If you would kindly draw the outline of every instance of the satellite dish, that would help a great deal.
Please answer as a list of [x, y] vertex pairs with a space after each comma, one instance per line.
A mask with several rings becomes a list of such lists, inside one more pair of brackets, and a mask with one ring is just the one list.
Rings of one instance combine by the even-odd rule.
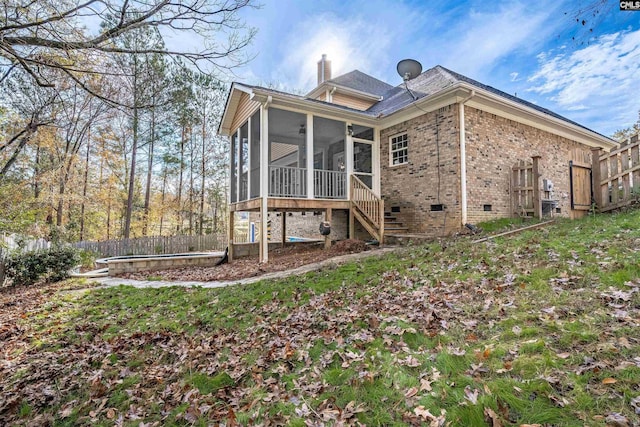
[[414, 78], [418, 76], [422, 71], [422, 65], [418, 61], [411, 59], [405, 59], [400, 61], [397, 65], [397, 70], [398, 74], [402, 77], [405, 82]]

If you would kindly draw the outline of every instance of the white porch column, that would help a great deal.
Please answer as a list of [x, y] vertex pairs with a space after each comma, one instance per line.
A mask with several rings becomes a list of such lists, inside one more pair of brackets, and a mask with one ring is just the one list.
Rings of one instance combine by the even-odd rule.
[[373, 189], [374, 193], [380, 197], [382, 197], [381, 190], [381, 165], [380, 161], [381, 145], [379, 128], [375, 127], [377, 128], [373, 128], [374, 137], [374, 141], [372, 147], [372, 159], [373, 185]]
[[307, 198], [312, 199], [315, 197], [314, 192], [314, 155], [313, 132], [313, 115], [307, 113], [306, 118], [306, 152], [307, 156], [306, 163], [306, 170], [307, 187], [306, 185]]
[[260, 230], [260, 253], [259, 257], [261, 262], [268, 262], [268, 237], [267, 222], [269, 183], [269, 171], [268, 169], [269, 161], [268, 157], [269, 153], [269, 140], [268, 117], [268, 108], [265, 106], [260, 106], [261, 120], [260, 162], [261, 166], [260, 171], [260, 192], [261, 200], [260, 211], [261, 215]]
[[241, 161], [240, 157], [242, 141], [241, 140], [241, 127], [238, 127], [236, 134], [236, 139], [237, 143], [235, 149], [235, 153], [236, 165], [233, 165], [233, 167], [236, 167], [236, 198], [235, 202], [241, 201], [241, 178], [242, 174], [241, 165]]
[[354, 155], [353, 144], [353, 139], [347, 130], [348, 126], [351, 126], [351, 123], [346, 123], [345, 133], [346, 137], [345, 142], [345, 168], [347, 180], [346, 188], [347, 198], [349, 200], [351, 199], [350, 190], [351, 176], [353, 173], [353, 159]]
[[248, 127], [248, 132], [247, 137], [248, 141], [247, 148], [247, 200], [251, 199], [251, 163], [252, 141], [252, 134], [251, 130], [252, 122], [252, 117], [250, 116], [247, 123]]

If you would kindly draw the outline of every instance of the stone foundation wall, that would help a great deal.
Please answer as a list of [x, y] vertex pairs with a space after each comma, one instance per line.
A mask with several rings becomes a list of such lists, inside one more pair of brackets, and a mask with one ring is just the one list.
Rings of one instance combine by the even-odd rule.
[[[286, 232], [287, 236], [316, 239], [325, 239], [319, 232], [319, 226], [321, 222], [325, 220], [325, 210], [320, 211], [300, 212], [268, 212], [268, 219], [270, 226], [270, 241], [277, 242], [281, 242], [282, 238], [282, 215], [287, 215], [286, 222]], [[343, 240], [348, 238], [348, 210], [333, 210], [332, 214], [331, 229], [331, 235], [332, 240]], [[249, 215], [249, 223], [254, 222], [256, 226], [256, 240], [259, 240], [260, 214], [252, 211]], [[236, 229], [244, 228], [243, 226], [237, 225]]]

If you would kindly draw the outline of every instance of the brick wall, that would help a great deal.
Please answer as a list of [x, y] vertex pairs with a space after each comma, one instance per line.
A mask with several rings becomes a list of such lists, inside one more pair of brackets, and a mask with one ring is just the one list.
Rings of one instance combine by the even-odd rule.
[[[441, 236], [460, 230], [461, 226], [460, 201], [460, 182], [458, 112], [457, 103], [381, 131], [381, 189], [387, 213], [395, 207], [401, 211], [394, 214], [409, 228], [409, 233], [422, 233], [434, 236]], [[589, 147], [559, 136], [488, 113], [465, 106], [466, 163], [467, 167], [467, 222], [474, 223], [512, 216], [510, 192], [510, 172], [513, 165], [520, 160], [530, 161], [532, 156], [541, 155], [540, 170], [542, 178], [550, 179], [554, 185], [554, 191], [550, 194], [543, 194], [545, 198], [557, 200], [560, 212], [553, 215], [570, 216], [579, 214], [570, 210], [569, 162], [574, 151], [590, 152]], [[389, 137], [407, 131], [409, 139], [409, 164], [389, 167]], [[431, 212], [431, 204], [444, 204], [445, 211]], [[438, 178], [438, 148], [439, 144], [440, 173]], [[490, 205], [490, 211], [485, 211], [485, 205]]]
[[[591, 149], [581, 144], [526, 125], [466, 106], [465, 111], [465, 125], [466, 145], [468, 222], [474, 223], [511, 216], [511, 201], [509, 192], [511, 167], [520, 160], [530, 161], [532, 156], [541, 155], [540, 170], [542, 178], [550, 179], [554, 185], [554, 192], [545, 196], [559, 201], [560, 213], [555, 215], [570, 216], [570, 207], [569, 162], [572, 158], [572, 150], [578, 150], [589, 153]], [[491, 205], [491, 211], [484, 211], [484, 205]]]
[[[381, 131], [381, 192], [385, 202], [385, 209], [388, 213], [394, 207], [401, 209], [394, 215], [408, 227], [410, 233], [421, 233], [436, 236], [446, 235], [459, 230], [460, 218], [459, 150], [457, 105], [453, 104], [439, 110], [399, 124]], [[389, 137], [408, 131], [408, 163], [403, 165], [389, 166]], [[444, 211], [431, 211], [431, 205], [444, 204]]]

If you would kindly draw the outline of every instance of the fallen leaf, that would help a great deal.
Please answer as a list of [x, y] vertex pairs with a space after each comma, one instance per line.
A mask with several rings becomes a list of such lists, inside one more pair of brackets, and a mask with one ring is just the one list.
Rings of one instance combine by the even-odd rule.
[[630, 423], [628, 418], [625, 416], [621, 414], [617, 413], [610, 413], [605, 419], [605, 421], [608, 427], [630, 427]]
[[418, 392], [418, 388], [416, 387], [412, 387], [405, 392], [405, 397], [408, 398], [415, 396]]
[[606, 378], [602, 380], [602, 383], [606, 385], [609, 384], [614, 384], [618, 381], [616, 379], [612, 378]]
[[415, 407], [413, 411], [415, 415], [422, 418], [426, 420], [430, 420], [434, 418], [435, 418], [430, 412], [427, 408], [426, 410], [425, 407], [421, 405], [422, 406]]
[[106, 415], [108, 419], [112, 419], [115, 418], [116, 413], [114, 409], [113, 408], [109, 408]]
[[466, 386], [464, 390], [465, 394], [465, 398], [473, 404], [477, 404], [478, 397], [478, 393], [479, 393], [478, 389], [474, 389], [472, 392], [470, 386]]
[[431, 391], [432, 389], [431, 384], [432, 382], [425, 378], [421, 378], [420, 381], [420, 387], [419, 391]]
[[501, 422], [499, 417], [491, 408], [485, 407], [484, 412], [485, 420], [490, 426], [491, 427], [502, 427], [502, 422]]

